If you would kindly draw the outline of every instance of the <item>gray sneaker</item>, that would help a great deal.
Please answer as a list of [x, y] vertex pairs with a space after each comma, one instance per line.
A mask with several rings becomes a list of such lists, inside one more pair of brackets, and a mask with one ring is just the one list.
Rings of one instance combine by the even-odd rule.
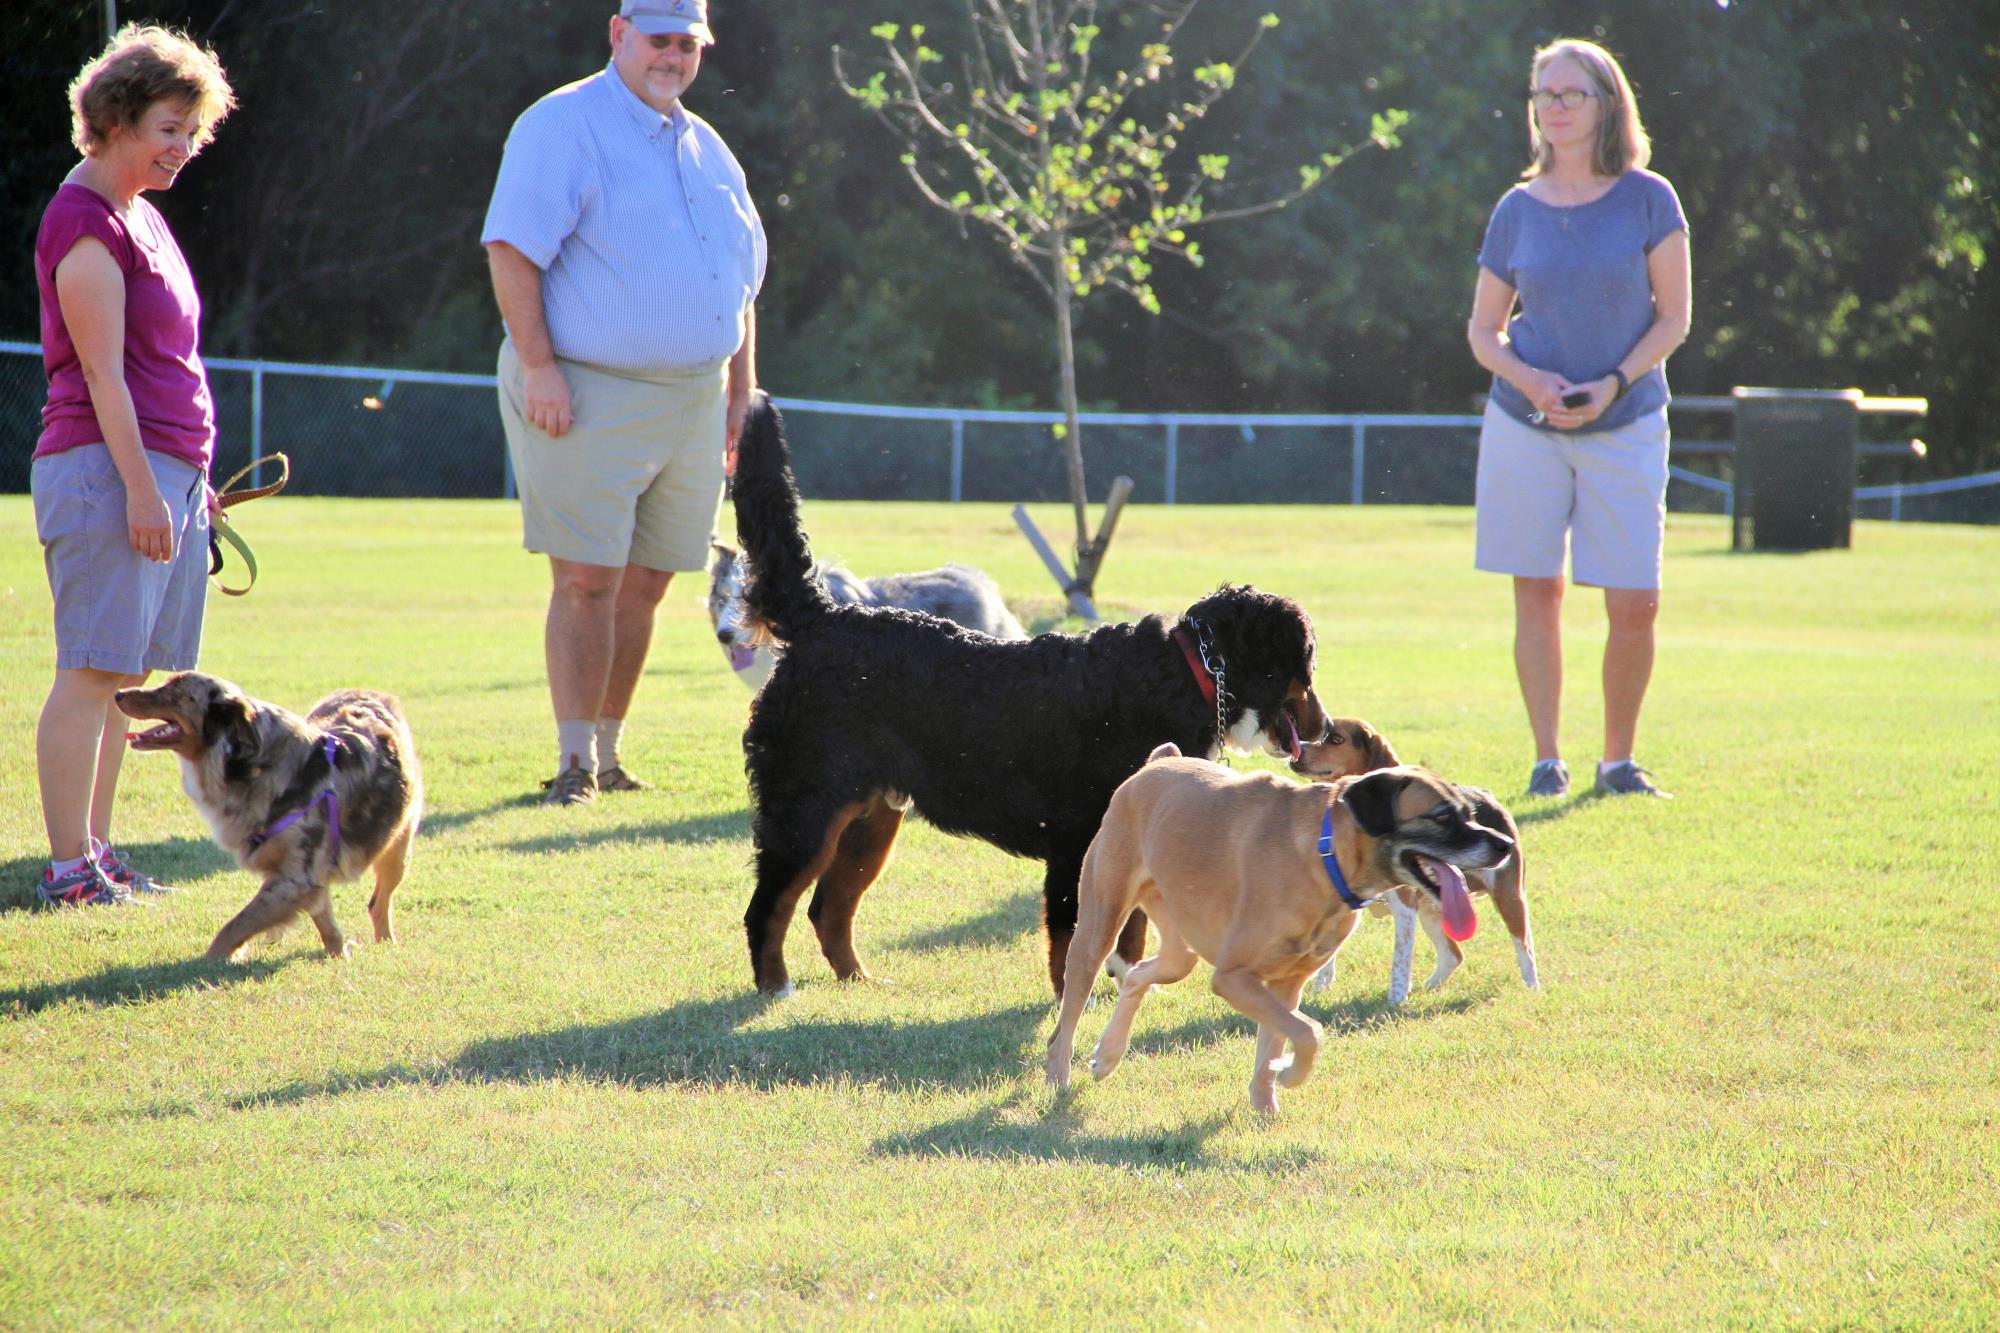
[[60, 876], [55, 874], [53, 866], [47, 867], [36, 888], [36, 899], [43, 908], [78, 907], [96, 905], [130, 905], [136, 902], [131, 891], [108, 877], [95, 861], [86, 858], [80, 866]]
[[1531, 796], [1557, 798], [1566, 796], [1570, 789], [1570, 776], [1566, 766], [1560, 758], [1538, 761], [1532, 770], [1527, 792]]
[[115, 884], [135, 893], [154, 894], [167, 894], [179, 892], [175, 886], [158, 881], [126, 864], [112, 846], [108, 843], [100, 845], [96, 860], [104, 875]]
[[1634, 761], [1628, 760], [1608, 765], [1600, 763], [1597, 770], [1596, 791], [1609, 795], [1640, 795], [1672, 800], [1671, 794], [1660, 788], [1653, 780], [1651, 775]]

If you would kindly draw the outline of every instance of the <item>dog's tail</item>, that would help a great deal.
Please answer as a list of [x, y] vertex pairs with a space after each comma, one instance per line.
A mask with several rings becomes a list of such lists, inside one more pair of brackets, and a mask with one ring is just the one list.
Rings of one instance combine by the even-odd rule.
[[831, 609], [832, 603], [822, 583], [815, 578], [807, 535], [800, 522], [799, 497], [784, 438], [780, 412], [761, 391], [755, 397], [739, 443], [733, 490], [738, 537], [754, 573], [745, 597], [753, 614], [768, 625], [775, 636], [788, 641]]

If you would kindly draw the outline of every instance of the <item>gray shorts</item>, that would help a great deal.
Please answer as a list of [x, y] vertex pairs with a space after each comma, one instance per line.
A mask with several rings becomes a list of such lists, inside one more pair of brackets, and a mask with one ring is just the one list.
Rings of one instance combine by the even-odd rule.
[[497, 370], [500, 413], [521, 500], [525, 549], [568, 561], [614, 567], [632, 564], [667, 573], [705, 569], [723, 492], [727, 365], [639, 378], [557, 358], [571, 394], [573, 425], [559, 440], [527, 422], [522, 370], [510, 339], [502, 343]]
[[203, 471], [185, 462], [149, 450], [145, 452], [174, 528], [175, 557], [167, 565], [146, 560], [130, 546], [126, 491], [107, 446], [97, 442], [33, 460], [31, 471], [33, 507], [53, 599], [57, 669], [90, 669], [126, 675], [190, 669], [197, 665], [205, 611], [209, 524]]
[[1610, 431], [1566, 433], [1542, 430], [1520, 423], [1489, 401], [1482, 423], [1476, 482], [1476, 567], [1484, 571], [1544, 579], [1562, 576], [1567, 545], [1572, 579], [1577, 584], [1616, 589], [1658, 589], [1661, 579], [1669, 433], [1665, 408]]

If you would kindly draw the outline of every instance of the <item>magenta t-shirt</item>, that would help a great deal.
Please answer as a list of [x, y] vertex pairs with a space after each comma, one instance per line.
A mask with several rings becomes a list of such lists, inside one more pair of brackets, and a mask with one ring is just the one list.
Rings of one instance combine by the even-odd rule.
[[34, 458], [105, 440], [94, 411], [83, 369], [63, 319], [55, 285], [55, 269], [84, 236], [101, 241], [124, 272], [126, 296], [123, 356], [124, 376], [134, 402], [142, 446], [207, 470], [213, 453], [214, 423], [212, 399], [198, 348], [200, 304], [186, 261], [159, 211], [138, 196], [122, 220], [106, 199], [84, 185], [63, 184], [43, 214], [36, 242], [35, 265], [40, 297], [40, 330], [49, 390]]

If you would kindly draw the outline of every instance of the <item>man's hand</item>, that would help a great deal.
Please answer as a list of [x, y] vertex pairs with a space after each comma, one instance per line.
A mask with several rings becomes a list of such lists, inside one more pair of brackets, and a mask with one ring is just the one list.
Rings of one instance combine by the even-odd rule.
[[732, 391], [727, 404], [725, 452], [725, 477], [733, 477], [736, 468], [738, 447], [750, 408], [750, 396], [748, 392], [738, 395]]
[[524, 369], [523, 378], [525, 401], [524, 415], [529, 423], [552, 438], [560, 438], [568, 432], [573, 423], [570, 389], [559, 368], [552, 364], [540, 368]]

